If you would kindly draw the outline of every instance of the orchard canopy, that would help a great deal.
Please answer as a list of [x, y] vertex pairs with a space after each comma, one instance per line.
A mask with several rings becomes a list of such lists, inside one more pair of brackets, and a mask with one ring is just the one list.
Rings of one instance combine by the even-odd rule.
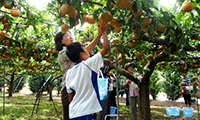
[[[99, 20], [112, 23], [109, 30], [110, 51], [106, 57], [112, 61], [116, 52], [117, 52], [119, 57], [118, 62], [122, 67], [127, 62], [134, 62], [137, 67], [138, 72], [144, 72], [144, 66], [154, 60], [159, 60], [158, 69], [164, 69], [169, 61], [174, 61], [167, 67], [174, 67], [178, 66], [182, 69], [189, 68], [196, 68], [200, 67], [198, 56], [200, 35], [200, 7], [199, 0], [188, 1], [178, 0], [170, 7], [165, 6], [160, 4], [162, 0], [135, 0], [137, 1], [129, 0], [71, 0], [49, 0], [47, 5], [41, 9], [34, 6], [30, 6], [26, 0], [0, 0], [1, 9], [0, 18], [1, 18], [0, 33], [0, 63], [2, 64], [0, 67], [0, 73], [3, 74], [3, 68], [4, 58], [6, 61], [6, 74], [16, 70], [21, 73], [31, 74], [52, 73], [59, 74], [60, 69], [57, 60], [57, 54], [54, 48], [55, 48], [54, 37], [57, 32], [61, 30], [61, 26], [64, 31], [69, 29], [74, 33], [76, 40], [82, 41], [85, 45], [97, 35], [97, 24]], [[94, 52], [102, 48], [102, 39], [98, 44]], [[159, 58], [160, 53], [164, 53], [165, 57], [162, 56]]]

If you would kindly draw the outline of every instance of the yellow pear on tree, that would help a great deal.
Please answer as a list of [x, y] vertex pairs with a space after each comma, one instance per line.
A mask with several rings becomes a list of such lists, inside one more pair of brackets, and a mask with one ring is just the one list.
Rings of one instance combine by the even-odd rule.
[[146, 26], [149, 26], [151, 24], [152, 20], [150, 17], [150, 20], [147, 16], [143, 18], [142, 19], [142, 24]]
[[136, 58], [139, 60], [142, 59], [142, 53], [138, 51], [136, 54]]
[[87, 18], [87, 22], [91, 24], [94, 24], [95, 22], [94, 17], [93, 19], [93, 15], [88, 15]]
[[61, 30], [65, 32], [68, 31], [69, 27], [68, 24], [64, 24], [61, 26]]
[[127, 8], [129, 4], [129, 0], [117, 0], [117, 3], [118, 7]]
[[13, 5], [12, 4], [8, 5], [6, 2], [6, 0], [4, 0], [4, 7], [8, 9], [12, 9]]
[[101, 14], [101, 17], [102, 21], [107, 23], [111, 21], [113, 19], [113, 15], [109, 12], [111, 11], [107, 11], [107, 12]]
[[192, 11], [194, 8], [194, 3], [192, 2], [184, 2], [182, 5], [182, 7], [183, 11], [188, 12]]
[[66, 3], [64, 3], [60, 8], [59, 10], [61, 15], [62, 16], [66, 16], [64, 15], [68, 14], [72, 12], [74, 7], [73, 6]]
[[135, 40], [133, 40], [129, 42], [129, 46], [130, 48], [134, 48], [137, 44]]
[[12, 8], [10, 14], [14, 17], [16, 17], [20, 16], [21, 13], [19, 9], [15, 8]]
[[143, 10], [141, 9], [141, 10], [137, 12], [136, 13], [133, 9], [132, 14], [135, 16], [133, 17], [137, 17], [143, 14]]

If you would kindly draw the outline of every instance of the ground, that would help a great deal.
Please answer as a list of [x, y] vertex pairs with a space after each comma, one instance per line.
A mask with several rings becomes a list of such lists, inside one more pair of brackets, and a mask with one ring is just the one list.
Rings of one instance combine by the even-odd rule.
[[[181, 107], [179, 108], [185, 107], [185, 106], [183, 98], [178, 99], [180, 100], [174, 101], [167, 100], [166, 96], [167, 95], [163, 93], [159, 93], [158, 96], [157, 100], [152, 100], [150, 96], [150, 104], [152, 107], [155, 106], [163, 107], [174, 106]], [[26, 84], [24, 88], [23, 86], [23, 89], [19, 91], [19, 94], [32, 94], [32, 92], [30, 90], [28, 85]], [[125, 94], [123, 97], [119, 97], [120, 104], [125, 104], [125, 96], [126, 98]], [[192, 103], [192, 109], [193, 107], [195, 111], [196, 110], [198, 109], [197, 107], [197, 103], [195, 102]], [[55, 89], [53, 92], [53, 96], [56, 96], [57, 92]]]
[[[184, 108], [185, 106], [183, 98], [178, 99], [180, 100], [175, 101], [171, 101], [166, 99], [166, 95], [162, 93], [163, 94], [159, 94], [157, 100], [152, 100], [150, 96], [150, 107], [153, 108], [163, 108], [165, 110], [166, 107], [171, 106], [180, 107], [182, 113], [183, 106]], [[14, 93], [17, 94], [28, 94], [26, 95], [30, 94], [29, 95], [33, 93], [30, 91], [28, 86], [27, 86], [25, 87], [21, 90], [20, 89], [19, 93]], [[198, 113], [198, 111], [197, 102], [193, 102], [192, 104], [192, 108], [194, 108], [194, 113]], [[126, 100], [125, 96], [121, 97], [120, 95], [119, 100], [120, 105], [125, 105], [125, 100], [126, 102], [125, 98]], [[60, 96], [57, 96], [57, 92], [55, 89], [53, 92], [53, 99], [60, 99]], [[196, 120], [198, 119], [198, 117], [193, 118], [195, 117], [192, 118]], [[186, 119], [184, 118], [180, 117], [182, 118], [181, 119]], [[197, 116], [199, 115], [194, 115]], [[177, 118], [179, 119], [181, 118]], [[165, 114], [165, 111], [164, 112]]]

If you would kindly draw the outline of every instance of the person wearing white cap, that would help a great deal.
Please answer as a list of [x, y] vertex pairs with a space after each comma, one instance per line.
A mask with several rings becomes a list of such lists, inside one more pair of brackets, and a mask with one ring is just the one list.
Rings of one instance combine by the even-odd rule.
[[[128, 85], [129, 87], [129, 100], [131, 112], [134, 120], [137, 120], [137, 112], [138, 96], [139, 94], [138, 89], [139, 91], [138, 85], [134, 83], [134, 82], [129, 79], [125, 80], [127, 81], [122, 85], [125, 89]], [[137, 75], [134, 73], [134, 71], [133, 64], [130, 63], [126, 63], [124, 67], [127, 71], [135, 76]]]

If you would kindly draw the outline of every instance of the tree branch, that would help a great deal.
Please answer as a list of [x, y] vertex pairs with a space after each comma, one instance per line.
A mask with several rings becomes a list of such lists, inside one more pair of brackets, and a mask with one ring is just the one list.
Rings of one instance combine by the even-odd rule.
[[12, 82], [7, 78], [2, 76], [2, 78], [3, 78], [9, 82]]
[[[140, 82], [139, 79], [136, 78], [131, 74], [124, 69], [119, 66], [118, 67], [118, 72], [122, 75], [128, 78], [137, 84], [141, 83]], [[105, 58], [104, 59], [104, 64], [105, 64], [112, 68], [113, 69], [117, 68], [116, 67], [115, 63], [114, 63], [109, 60]]]
[[[165, 40], [161, 40], [154, 38], [152, 41], [149, 37], [145, 35], [141, 38], [144, 40], [152, 43], [156, 43], [160, 45], [164, 45], [168, 46], [168, 42]], [[179, 48], [183, 48], [187, 51], [200, 51], [200, 47], [190, 46], [176, 46]]]
[[[167, 55], [163, 52], [161, 52], [161, 53], [156, 56], [156, 57], [151, 60], [149, 64], [147, 64], [145, 68], [147, 68], [147, 72], [143, 75], [143, 80], [145, 80], [149, 79], [155, 68], [158, 62], [160, 62], [166, 59], [167, 57], [168, 59], [168, 55]], [[144, 82], [146, 81], [141, 81]]]
[[63, 76], [64, 75], [61, 75], [57, 76], [53, 78], [52, 78], [51, 82], [54, 82], [54, 80], [59, 78]]
[[14, 82], [18, 80], [20, 78], [24, 76], [21, 76], [17, 77], [14, 81]]
[[183, 46], [183, 48], [187, 51], [200, 51], [200, 47], [188, 46]]

